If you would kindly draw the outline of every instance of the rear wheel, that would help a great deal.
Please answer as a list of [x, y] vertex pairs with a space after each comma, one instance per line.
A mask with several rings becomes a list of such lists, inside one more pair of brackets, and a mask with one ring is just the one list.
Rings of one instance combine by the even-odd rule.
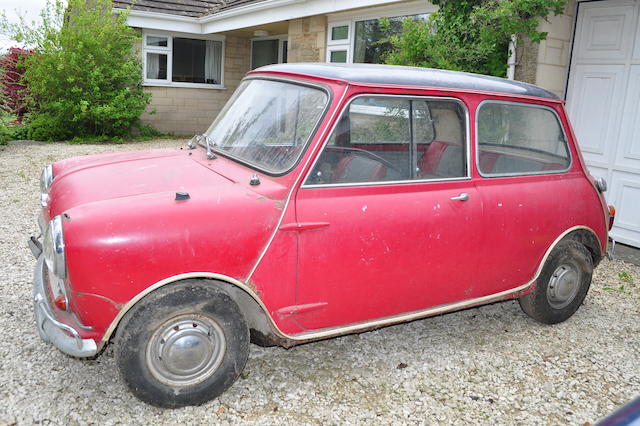
[[584, 245], [574, 240], [564, 240], [557, 244], [548, 257], [536, 282], [536, 288], [530, 293], [520, 298], [519, 303], [524, 312], [537, 321], [548, 324], [553, 324], [565, 321], [575, 313], [586, 297], [592, 279], [593, 265], [591, 255]]
[[143, 401], [156, 406], [173, 408], [189, 405], [198, 405], [216, 397], [229, 388], [243, 370], [249, 352], [249, 331], [242, 313], [234, 301], [225, 293], [199, 281], [187, 281], [180, 284], [171, 285], [147, 296], [129, 311], [119, 326], [115, 349], [116, 359], [122, 378], [134, 395]]

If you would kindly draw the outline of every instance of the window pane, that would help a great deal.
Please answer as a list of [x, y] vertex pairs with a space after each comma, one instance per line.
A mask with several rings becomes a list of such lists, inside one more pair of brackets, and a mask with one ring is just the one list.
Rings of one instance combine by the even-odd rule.
[[340, 51], [331, 51], [330, 54], [330, 62], [333, 63], [346, 63], [347, 61], [347, 52], [346, 50], [342, 50]]
[[156, 79], [167, 80], [167, 54], [147, 53], [146, 70], [146, 79]]
[[288, 42], [289, 41], [285, 40], [282, 45], [283, 51], [282, 57], [282, 61], [283, 63], [287, 63], [288, 61]]
[[166, 47], [168, 46], [168, 41], [167, 37], [149, 36], [146, 37], [146, 42], [147, 46]]
[[279, 39], [274, 39], [272, 40], [254, 40], [252, 43], [252, 70], [262, 66], [278, 63], [278, 53]]
[[392, 35], [398, 34], [402, 28], [402, 20], [408, 17], [413, 19], [426, 20], [428, 14], [422, 14], [418, 15], [393, 17], [389, 18], [390, 26], [388, 33], [383, 32], [380, 26], [378, 19], [359, 21], [355, 22], [354, 63], [382, 63], [384, 54], [390, 51], [391, 47], [390, 43], [379, 43], [382, 39]]
[[440, 179], [465, 177], [467, 173], [466, 160], [466, 116], [462, 107], [459, 103], [451, 101], [430, 101], [413, 101], [413, 119], [414, 139], [416, 143], [416, 165], [417, 177], [421, 179]]
[[319, 120], [329, 99], [325, 92], [316, 88], [296, 84], [255, 79], [244, 81], [236, 91], [219, 114], [207, 133], [216, 143], [219, 151], [266, 171], [274, 173], [281, 173], [290, 169], [301, 155]]
[[221, 65], [222, 44], [220, 41], [210, 40], [201, 40], [181, 38], [174, 38], [173, 42], [172, 81], [177, 82], [216, 84], [221, 84]]
[[570, 158], [566, 140], [560, 124], [556, 116], [552, 111], [545, 108], [503, 103], [486, 103], [481, 106], [478, 116], [479, 168], [482, 173], [495, 175], [558, 171], [564, 170], [570, 165]]
[[331, 40], [344, 40], [348, 39], [348, 31], [349, 27], [347, 25], [343, 26], [338, 26], [332, 27]]
[[360, 97], [353, 101], [340, 119], [307, 182], [311, 184], [360, 183], [410, 179], [410, 133], [409, 116], [410, 100], [369, 97]]

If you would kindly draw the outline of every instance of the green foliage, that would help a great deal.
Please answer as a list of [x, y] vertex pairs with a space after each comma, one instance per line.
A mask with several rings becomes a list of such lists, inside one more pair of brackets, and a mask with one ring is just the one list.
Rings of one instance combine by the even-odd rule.
[[23, 140], [28, 139], [28, 130], [27, 126], [20, 124], [15, 124], [9, 127], [9, 128], [12, 133], [12, 139], [15, 140]]
[[[393, 50], [385, 56], [385, 62], [389, 64], [409, 65], [472, 72], [504, 77], [506, 72], [509, 44], [512, 35], [517, 35], [520, 41], [525, 36], [535, 43], [545, 39], [548, 34], [537, 30], [540, 20], [552, 13], [556, 15], [562, 13], [566, 4], [566, 0], [432, 0], [433, 3], [439, 6], [439, 10], [431, 15], [427, 21], [416, 20], [408, 18], [404, 20], [402, 32], [395, 34], [390, 33], [385, 42], [391, 43]], [[388, 28], [388, 21], [381, 23]]]
[[4, 123], [0, 122], [0, 145], [6, 145], [8, 141], [9, 141], [14, 139], [12, 133]]
[[95, 138], [110, 139], [127, 137], [139, 121], [139, 117], [149, 102], [150, 95], [143, 91], [141, 63], [134, 46], [139, 37], [136, 31], [126, 24], [126, 13], [112, 15], [112, 0], [69, 0], [67, 9], [61, 0], [50, 0], [41, 14], [42, 22], [39, 26], [29, 26], [24, 21], [18, 24], [10, 24], [4, 15], [0, 23], [3, 33], [8, 34], [17, 41], [34, 46], [34, 54], [27, 59], [24, 79], [28, 87], [28, 105], [30, 113], [27, 118], [28, 137], [37, 140], [90, 139]]

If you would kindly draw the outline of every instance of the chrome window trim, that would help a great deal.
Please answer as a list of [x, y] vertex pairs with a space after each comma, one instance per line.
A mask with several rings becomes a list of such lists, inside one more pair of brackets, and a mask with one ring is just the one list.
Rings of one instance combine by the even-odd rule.
[[[294, 170], [298, 165], [305, 152], [309, 149], [310, 143], [316, 134], [318, 129], [322, 123], [333, 101], [333, 93], [327, 85], [293, 78], [283, 77], [276, 77], [261, 75], [251, 75], [245, 78], [239, 83], [241, 84], [245, 81], [256, 80], [277, 81], [277, 82], [301, 85], [321, 90], [328, 96], [323, 110], [299, 153], [297, 157], [290, 167], [282, 171], [271, 171], [245, 160], [232, 155], [227, 152], [220, 149], [215, 149], [215, 153], [219, 154], [230, 159], [268, 176], [276, 177], [285, 176]], [[208, 135], [209, 128], [204, 132]]]
[[[513, 177], [518, 176], [532, 176], [541, 175], [560, 174], [568, 172], [573, 167], [573, 156], [571, 151], [567, 134], [557, 111], [549, 106], [526, 102], [514, 101], [508, 101], [492, 99], [485, 99], [477, 105], [475, 115], [475, 162], [478, 173], [481, 177], [488, 178]], [[480, 110], [483, 104], [494, 103], [512, 105], [535, 108], [548, 110], [553, 113], [563, 134], [565, 142], [565, 147], [568, 153], [569, 163], [568, 168], [556, 170], [514, 173], [483, 173], [480, 168], [479, 162], [480, 150], [480, 143], [478, 139], [478, 118]]]
[[[368, 93], [363, 93], [352, 97], [342, 108], [336, 120], [322, 143], [320, 150], [310, 168], [303, 179], [300, 189], [315, 188], [350, 187], [390, 185], [420, 183], [425, 183], [451, 181], [463, 181], [472, 179], [471, 167], [470, 132], [470, 118], [468, 106], [461, 99], [454, 97], [444, 97], [429, 95], [422, 96], [418, 95], [404, 95]], [[465, 115], [465, 140], [466, 148], [465, 152], [466, 158], [466, 176], [450, 178], [436, 179], [411, 179], [392, 181], [360, 182], [323, 184], [307, 184], [305, 183], [310, 176], [328, 143], [330, 137], [333, 133], [342, 115], [352, 102], [361, 97], [378, 97], [401, 98], [412, 100], [419, 100], [452, 101], [461, 105]]]

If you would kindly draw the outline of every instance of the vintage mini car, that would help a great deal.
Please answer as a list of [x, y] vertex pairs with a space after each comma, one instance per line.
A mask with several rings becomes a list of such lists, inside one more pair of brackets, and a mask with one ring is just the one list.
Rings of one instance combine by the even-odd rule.
[[575, 313], [587, 294], [593, 271], [605, 252], [614, 212], [604, 201], [605, 181], [593, 179], [586, 168], [561, 100], [542, 88], [497, 78], [439, 70], [370, 65], [285, 64], [264, 67], [249, 73], [208, 130], [179, 149], [86, 156], [56, 162], [43, 170], [40, 225], [43, 237], [29, 240], [37, 261], [35, 276], [35, 312], [39, 336], [73, 357], [94, 357], [111, 342], [124, 383], [143, 401], [166, 408], [202, 403], [219, 395], [235, 381], [247, 361], [250, 342], [286, 346], [352, 333], [517, 297], [523, 310], [535, 320], [549, 324], [564, 321]]

